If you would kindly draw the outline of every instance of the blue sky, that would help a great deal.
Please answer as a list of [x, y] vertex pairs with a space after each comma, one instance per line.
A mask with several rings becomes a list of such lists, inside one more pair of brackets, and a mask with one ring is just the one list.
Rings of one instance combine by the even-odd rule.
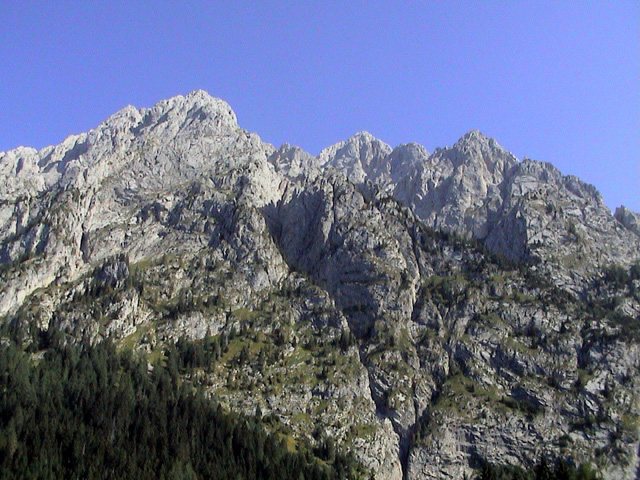
[[362, 129], [393, 145], [416, 140], [430, 149], [453, 144], [466, 131], [478, 128], [518, 156], [553, 162], [560, 169], [596, 185], [611, 208], [623, 203], [640, 212], [640, 1], [401, 2], [397, 1], [173, 2], [114, 1], [106, 2], [37, 2], [0, 0], [0, 151], [23, 145], [39, 147], [60, 142], [68, 134], [86, 131], [125, 105], [148, 106], [163, 98], [201, 88], [230, 102], [243, 126], [275, 144], [287, 142], [299, 145], [313, 153]]

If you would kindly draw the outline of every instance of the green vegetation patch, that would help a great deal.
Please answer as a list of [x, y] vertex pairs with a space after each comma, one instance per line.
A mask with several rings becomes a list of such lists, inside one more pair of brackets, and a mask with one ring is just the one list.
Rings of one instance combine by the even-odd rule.
[[182, 358], [182, 353], [190, 351], [188, 345], [168, 352], [167, 368], [158, 365], [149, 373], [145, 359], [136, 357], [129, 352], [119, 353], [113, 345], [106, 342], [95, 347], [72, 347], [52, 346], [36, 364], [30, 355], [9, 342], [0, 346], [0, 438], [0, 478], [15, 478], [214, 479], [336, 479], [359, 478], [363, 470], [350, 458], [332, 451], [330, 457], [317, 454], [304, 444], [267, 433], [258, 418], [237, 416], [223, 411], [220, 406], [181, 378], [171, 359]]

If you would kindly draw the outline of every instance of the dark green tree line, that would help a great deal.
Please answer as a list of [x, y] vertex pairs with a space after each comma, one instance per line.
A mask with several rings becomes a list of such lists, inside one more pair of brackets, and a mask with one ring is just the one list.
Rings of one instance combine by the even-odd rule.
[[[265, 431], [257, 419], [237, 416], [225, 412], [201, 392], [181, 380], [177, 369], [157, 366], [150, 372], [146, 363], [128, 353], [118, 353], [110, 343], [104, 343], [94, 347], [51, 347], [40, 357], [25, 352], [15, 345], [6, 343], [0, 347], [0, 477], [5, 479], [34, 478], [53, 478], [218, 479], [317, 479], [352, 478], [355, 465], [345, 457], [338, 457], [331, 463], [319, 460], [310, 450], [301, 446], [296, 453], [289, 452], [281, 440]], [[176, 358], [183, 367], [205, 362], [201, 356], [216, 355], [217, 349], [214, 345], [191, 347], [183, 342], [167, 355], [167, 359]]]

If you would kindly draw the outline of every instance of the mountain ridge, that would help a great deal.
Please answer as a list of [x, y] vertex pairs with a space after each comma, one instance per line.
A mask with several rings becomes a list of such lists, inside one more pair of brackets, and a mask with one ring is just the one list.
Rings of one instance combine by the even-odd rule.
[[[111, 115], [90, 132], [117, 124], [119, 120], [135, 118], [138, 122], [142, 119], [142, 115], [148, 115], [154, 111], [161, 111], [165, 113], [181, 105], [187, 104], [192, 110], [206, 106], [211, 107], [228, 117], [222, 121], [238, 128], [237, 117], [230, 105], [224, 100], [212, 96], [204, 90], [196, 89], [184, 95], [178, 95], [158, 102], [151, 107], [145, 107], [139, 108], [132, 105], [127, 105]], [[62, 142], [37, 149], [33, 147], [21, 145], [5, 151], [0, 151], [0, 155], [6, 163], [13, 157], [18, 156], [22, 157], [37, 154], [41, 157], [47, 157], [58, 147], [65, 146], [83, 139], [88, 132], [69, 135]], [[410, 145], [414, 145], [426, 151], [425, 147], [414, 142], [400, 144], [394, 147], [390, 147], [383, 141], [377, 138], [368, 131], [363, 130], [355, 133], [348, 138], [325, 148], [316, 156], [293, 144], [285, 143], [281, 147], [293, 147], [314, 158], [330, 155], [329, 151], [333, 148], [348, 145], [350, 141], [364, 139], [370, 143], [375, 142], [390, 148], [388, 154], [393, 150]], [[518, 160], [513, 154], [503, 149], [493, 138], [489, 137], [477, 129], [471, 129], [465, 133], [450, 147], [437, 147], [434, 152], [458, 147], [463, 148], [480, 143], [490, 144], [505, 152], [518, 161], [531, 160], [526, 157], [522, 160]], [[565, 175], [569, 177], [573, 177], [582, 182], [576, 175]], [[622, 204], [619, 208], [627, 208]], [[597, 187], [590, 185], [592, 187], [597, 191]], [[16, 170], [23, 168], [16, 166]]]
[[61, 330], [71, 341], [95, 343], [107, 337], [153, 359], [178, 338], [232, 337], [230, 351], [202, 382], [229, 407], [252, 415], [257, 406], [278, 418], [295, 434], [313, 440], [316, 425], [381, 478], [457, 478], [478, 468], [480, 461], [533, 465], [541, 454], [597, 463], [612, 478], [633, 478], [637, 470], [640, 346], [636, 335], [640, 306], [636, 266], [640, 260], [640, 242], [633, 212], [622, 210], [614, 218], [594, 188], [540, 161], [519, 160], [490, 138], [471, 130], [452, 146], [429, 153], [417, 143], [391, 147], [362, 131], [315, 157], [292, 145], [276, 148], [241, 128], [229, 105], [198, 90], [140, 110], [127, 106], [92, 130], [41, 150], [21, 149], [0, 153], [0, 171], [6, 180], [0, 188], [0, 317], [25, 340], [51, 329]]

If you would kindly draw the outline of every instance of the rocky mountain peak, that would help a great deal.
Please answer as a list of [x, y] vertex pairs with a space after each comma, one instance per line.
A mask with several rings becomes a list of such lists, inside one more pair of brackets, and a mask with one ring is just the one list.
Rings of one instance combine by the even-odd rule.
[[236, 115], [228, 103], [221, 99], [213, 97], [203, 90], [196, 90], [184, 96], [180, 95], [160, 102], [148, 109], [141, 109], [142, 118], [140, 124], [135, 126], [136, 132], [145, 128], [154, 129], [158, 128], [168, 134], [174, 134], [182, 130], [189, 130], [191, 134], [206, 135], [216, 135], [228, 133], [239, 128]]
[[167, 113], [174, 110], [178, 113], [184, 113], [191, 117], [202, 117], [205, 115], [224, 118], [230, 125], [237, 126], [237, 119], [235, 113], [227, 102], [219, 98], [212, 96], [204, 90], [195, 90], [185, 95], [179, 95], [157, 103], [151, 110], [161, 114]]
[[89, 132], [90, 140], [94, 141], [103, 136], [125, 136], [130, 135], [139, 136], [143, 131], [167, 134], [173, 135], [182, 130], [188, 130], [195, 127], [198, 133], [202, 133], [201, 129], [214, 133], [221, 133], [236, 130], [238, 125], [236, 116], [229, 104], [223, 100], [212, 96], [203, 90], [196, 90], [186, 95], [179, 95], [159, 102], [151, 107], [138, 109], [130, 104], [112, 115], [94, 129]]
[[359, 142], [360, 143], [373, 143], [378, 142], [383, 143], [368, 131], [363, 130], [357, 132], [347, 139], [347, 143]]
[[[32, 148], [22, 147], [0, 154], [0, 171], [15, 177], [17, 181], [0, 189], [0, 198], [13, 198], [26, 195], [32, 195], [51, 188], [60, 182], [66, 186], [93, 180], [98, 182], [141, 158], [139, 154], [156, 150], [163, 150], [156, 158], [156, 163], [169, 156], [174, 163], [180, 158], [179, 151], [183, 142], [176, 137], [196, 139], [199, 144], [209, 144], [205, 151], [210, 149], [212, 140], [218, 149], [239, 131], [235, 113], [225, 101], [213, 97], [201, 89], [182, 96], [177, 96], [159, 102], [152, 107], [139, 109], [130, 104], [109, 117], [90, 132], [69, 136], [58, 145], [46, 147], [38, 151]], [[256, 150], [263, 144], [256, 135], [243, 134]], [[149, 169], [144, 161], [138, 168]]]
[[477, 129], [472, 129], [467, 132], [456, 142], [457, 144], [472, 143], [490, 143], [493, 139], [489, 137]]
[[351, 180], [357, 183], [361, 183], [376, 170], [380, 168], [381, 164], [391, 151], [391, 147], [367, 132], [362, 131], [355, 134], [346, 140], [333, 145], [322, 150], [319, 155], [320, 164], [333, 167], [342, 172]]
[[100, 125], [106, 124], [115, 126], [116, 125], [125, 123], [134, 124], [139, 122], [142, 118], [139, 109], [132, 105], [128, 105], [123, 108], [110, 116]]
[[391, 152], [391, 147], [375, 137], [367, 131], [361, 131], [354, 134], [347, 139], [339, 142], [324, 149], [320, 152], [319, 157], [323, 163], [336, 163], [345, 158], [353, 158], [366, 162], [367, 157], [374, 155], [386, 155]]
[[445, 150], [447, 158], [451, 160], [456, 168], [459, 164], [482, 163], [491, 173], [496, 170], [503, 171], [517, 163], [516, 157], [505, 149], [496, 141], [492, 138], [488, 137], [478, 130], [471, 130], [464, 135], [449, 149]]

